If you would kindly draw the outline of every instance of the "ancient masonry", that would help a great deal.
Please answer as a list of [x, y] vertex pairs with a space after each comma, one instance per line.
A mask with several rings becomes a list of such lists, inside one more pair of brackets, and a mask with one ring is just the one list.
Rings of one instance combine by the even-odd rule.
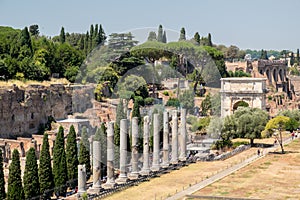
[[221, 96], [221, 116], [224, 117], [233, 113], [237, 108], [241, 102], [247, 103], [250, 107], [255, 108], [259, 108], [265, 110], [266, 108], [266, 78], [221, 78], [221, 91], [220, 89]]
[[[108, 131], [107, 132], [107, 173], [108, 175], [106, 183], [102, 184], [99, 179], [100, 175], [100, 157], [99, 153], [101, 148], [98, 142], [93, 141], [93, 185], [88, 189], [86, 183], [85, 165], [79, 165], [78, 170], [78, 197], [79, 197], [86, 192], [90, 194], [100, 194], [101, 189], [112, 189], [118, 184], [124, 184], [129, 180], [133, 180], [137, 179], [141, 176], [147, 176], [152, 172], [158, 172], [162, 167], [167, 168], [172, 164], [177, 165], [180, 161], [184, 162], [187, 158], [186, 133], [186, 109], [180, 109], [182, 111], [172, 110], [172, 120], [169, 119], [169, 114], [166, 110], [164, 113], [164, 122], [160, 125], [159, 114], [154, 114], [152, 121], [154, 126], [153, 131], [153, 160], [150, 159], [149, 146], [150, 119], [148, 115], [144, 117], [143, 132], [143, 155], [138, 154], [137, 148], [138, 132], [140, 130], [138, 124], [138, 118], [134, 117], [130, 121], [127, 119], [122, 119], [120, 123], [120, 166], [114, 166], [114, 147], [113, 143], [114, 133], [113, 121], [107, 124]], [[127, 152], [127, 137], [130, 132], [130, 128], [129, 124], [131, 124], [131, 136], [132, 140], [131, 145], [131, 153]], [[169, 152], [169, 124], [172, 124], [172, 139], [171, 152]], [[164, 131], [163, 140], [163, 145], [161, 148], [159, 133], [158, 133], [161, 127]], [[114, 172], [118, 167], [120, 171], [118, 178], [115, 181]], [[140, 160], [142, 160], [143, 166], [139, 165]], [[180, 126], [178, 125], [179, 118], [180, 116]], [[172, 161], [168, 160], [171, 155]], [[149, 166], [152, 162], [152, 167]]]

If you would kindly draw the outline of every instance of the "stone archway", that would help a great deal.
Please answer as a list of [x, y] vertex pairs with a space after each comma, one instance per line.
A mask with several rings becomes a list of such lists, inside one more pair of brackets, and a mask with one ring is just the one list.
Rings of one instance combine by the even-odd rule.
[[242, 100], [241, 101], [237, 101], [233, 106], [233, 111], [237, 110], [239, 106], [240, 107], [249, 107], [249, 105], [246, 101]]
[[259, 108], [265, 110], [266, 106], [266, 78], [221, 78], [221, 91], [220, 89], [221, 96], [221, 116], [224, 117], [231, 114], [241, 105], [248, 106], [252, 108]]

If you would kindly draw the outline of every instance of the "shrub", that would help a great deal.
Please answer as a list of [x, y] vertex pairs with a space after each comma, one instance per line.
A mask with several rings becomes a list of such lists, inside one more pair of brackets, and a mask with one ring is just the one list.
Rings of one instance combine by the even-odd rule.
[[180, 107], [180, 103], [178, 99], [176, 98], [171, 98], [167, 101], [166, 106], [177, 107], [175, 108]]
[[153, 105], [154, 101], [154, 98], [150, 97], [144, 99], [144, 104], [147, 105]]
[[163, 95], [168, 96], [169, 96], [169, 92], [168, 91], [164, 91], [163, 94]]
[[232, 145], [233, 148], [236, 148], [241, 145], [249, 145], [249, 142], [247, 141], [236, 141], [238, 142], [234, 142]]

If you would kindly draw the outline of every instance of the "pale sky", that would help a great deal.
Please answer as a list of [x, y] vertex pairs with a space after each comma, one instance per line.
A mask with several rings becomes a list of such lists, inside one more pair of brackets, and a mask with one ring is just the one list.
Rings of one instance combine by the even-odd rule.
[[[41, 34], [49, 36], [58, 35], [62, 26], [69, 32], [85, 33], [89, 29], [91, 24], [102, 24], [106, 34], [114, 32], [121, 32], [138, 29], [139, 30], [145, 27], [154, 27], [155, 31], [160, 23], [166, 29], [178, 31], [184, 26], [187, 34], [191, 38], [197, 30], [201, 36], [205, 36], [210, 32], [212, 35], [213, 43], [229, 45], [235, 45], [242, 49], [271, 49], [278, 50], [287, 49], [295, 51], [300, 47], [300, 11], [300, 0], [251, 0], [247, 1], [243, 0], [151, 0], [147, 1], [141, 0], [89, 0], [85, 1], [81, 0], [50, 0], [46, 1], [40, 0], [0, 0], [0, 26], [9, 26], [20, 29], [33, 24], [39, 24]], [[168, 41], [177, 39], [167, 32]], [[146, 32], [144, 37], [148, 37]], [[132, 31], [134, 35], [136, 31]]]

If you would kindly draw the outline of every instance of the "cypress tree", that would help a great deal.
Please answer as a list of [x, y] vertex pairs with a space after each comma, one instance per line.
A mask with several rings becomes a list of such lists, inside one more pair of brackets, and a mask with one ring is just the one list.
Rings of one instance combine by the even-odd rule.
[[92, 23], [90, 27], [89, 43], [89, 51], [90, 53], [93, 49], [93, 41], [94, 31], [94, 27]]
[[211, 47], [213, 46], [211, 35], [209, 32], [208, 37], [208, 46], [212, 46]]
[[43, 199], [50, 199], [53, 193], [54, 184], [53, 173], [52, 175], [51, 158], [49, 148], [48, 134], [46, 132], [43, 137], [43, 141], [42, 148], [40, 156], [40, 160], [38, 172], [40, 172], [39, 173], [40, 193], [43, 195]]
[[292, 67], [295, 63], [295, 59], [293, 51], [291, 54], [290, 60], [290, 64]]
[[4, 200], [6, 198], [5, 187], [4, 171], [3, 164], [3, 158], [1, 148], [0, 151], [0, 200]]
[[32, 56], [33, 49], [32, 48], [32, 43], [30, 35], [27, 27], [26, 27], [23, 29], [22, 30], [20, 34], [20, 40], [21, 46], [25, 46], [25, 50], [26, 49], [28, 48], [29, 52], [28, 50], [29, 53], [28, 56]]
[[62, 126], [60, 126], [56, 138], [53, 153], [53, 173], [54, 177], [55, 191], [56, 195], [65, 196], [66, 192], [67, 172], [67, 168], [65, 150], [64, 143], [65, 145], [64, 138], [64, 130]]
[[20, 156], [18, 150], [16, 149], [14, 149], [12, 156], [12, 161], [9, 167], [8, 187], [7, 200], [23, 200], [25, 197], [23, 188], [22, 184], [21, 175]]
[[150, 31], [148, 37], [148, 39], [146, 40], [151, 41], [157, 41], [157, 37], [155, 32], [154, 31]]
[[65, 38], [66, 40], [65, 35], [64, 27], [61, 28], [60, 37], [59, 36], [60, 40], [60, 43], [65, 43]]
[[134, 102], [132, 114], [132, 117], [138, 117], [138, 121], [140, 125], [141, 120], [141, 116], [139, 108], [139, 104], [137, 100], [134, 101]]
[[180, 31], [180, 34], [179, 41], [184, 40], [186, 40], [186, 34], [185, 29], [183, 26]]
[[124, 108], [123, 99], [120, 99], [120, 100], [117, 106], [116, 111], [116, 120], [114, 130], [114, 141], [116, 146], [119, 146], [120, 144], [120, 123], [121, 119], [126, 119], [126, 115], [124, 111]]
[[78, 167], [79, 161], [78, 163], [77, 145], [76, 138], [76, 134], [75, 129], [73, 125], [71, 125], [68, 136], [67, 137], [66, 152], [66, 156], [68, 180], [72, 188], [73, 188], [77, 185]]
[[194, 36], [194, 39], [198, 46], [199, 44], [200, 46], [200, 36], [198, 32], [196, 32]]
[[298, 65], [300, 60], [299, 50], [298, 48], [297, 50], [296, 59]]
[[167, 43], [167, 39], [166, 32], [165, 30], [163, 33], [163, 41], [161, 42], [166, 43]]
[[84, 46], [84, 51], [87, 56], [89, 53], [89, 32], [87, 31], [86, 35], [85, 33]]
[[162, 25], [159, 25], [157, 39], [158, 42], [163, 42], [163, 29]]
[[91, 170], [90, 157], [88, 149], [84, 144], [83, 140], [82, 138], [80, 142], [79, 157], [79, 164], [83, 165], [84, 163], [85, 165], [86, 169], [87, 181], [90, 178], [91, 174]]
[[106, 36], [101, 24], [100, 23], [98, 36], [99, 38], [99, 43], [97, 45], [101, 44], [102, 45], [103, 45], [107, 37]]
[[27, 153], [26, 156], [26, 161], [24, 174], [23, 179], [24, 187], [25, 199], [30, 199], [36, 197], [40, 195], [40, 187], [38, 173], [38, 167], [36, 153], [34, 148], [32, 146]]

